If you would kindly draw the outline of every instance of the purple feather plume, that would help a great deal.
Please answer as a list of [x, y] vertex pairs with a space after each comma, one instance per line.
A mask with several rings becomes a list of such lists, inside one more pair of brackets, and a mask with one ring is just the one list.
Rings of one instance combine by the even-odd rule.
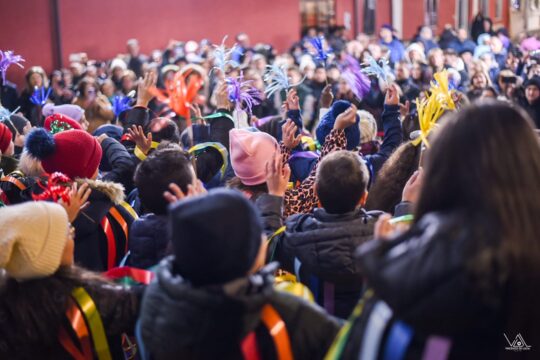
[[24, 62], [25, 60], [19, 55], [14, 55], [13, 51], [1, 51], [0, 49], [0, 71], [2, 75], [2, 79], [4, 84], [6, 81], [6, 73], [8, 68], [12, 65], [16, 65], [20, 67], [20, 68], [24, 68], [24, 66], [19, 62]]
[[360, 64], [356, 59], [347, 54], [342, 64], [342, 78], [347, 82], [353, 93], [359, 100], [362, 100], [366, 94], [370, 91], [371, 87], [371, 80], [361, 70]]
[[259, 90], [252, 86], [252, 80], [245, 80], [242, 72], [238, 78], [227, 77], [225, 80], [227, 86], [229, 101], [235, 104], [235, 109], [238, 111], [246, 111], [251, 115], [253, 106], [260, 104], [262, 100], [261, 94]]

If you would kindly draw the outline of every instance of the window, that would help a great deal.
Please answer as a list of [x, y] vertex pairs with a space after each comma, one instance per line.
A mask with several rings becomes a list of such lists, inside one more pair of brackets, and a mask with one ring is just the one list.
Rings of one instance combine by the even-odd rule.
[[500, 19], [502, 19], [503, 15], [503, 0], [497, 0], [496, 3], [496, 9], [495, 18]]
[[364, 3], [364, 21], [363, 32], [369, 35], [371, 35], [375, 33], [376, 4], [376, 0], [365, 0]]
[[300, 0], [301, 25], [303, 30], [313, 27], [317, 27], [323, 29], [327, 29], [331, 26], [335, 25], [335, 0]]
[[438, 0], [426, 0], [425, 26], [426, 25], [428, 25], [432, 26], [437, 25], [438, 19]]

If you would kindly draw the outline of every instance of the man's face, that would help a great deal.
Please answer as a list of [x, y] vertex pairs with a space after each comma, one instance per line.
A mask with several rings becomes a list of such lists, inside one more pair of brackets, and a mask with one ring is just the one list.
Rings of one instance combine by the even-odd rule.
[[464, 29], [459, 29], [458, 32], [458, 37], [461, 42], [465, 41], [468, 37], [467, 31]]
[[317, 68], [315, 71], [314, 76], [315, 81], [321, 83], [326, 81], [326, 73], [325, 69], [321, 68]]
[[407, 80], [410, 76], [410, 72], [408, 67], [402, 64], [397, 63], [396, 66], [395, 71], [396, 69], [396, 79], [399, 80]]
[[389, 29], [385, 28], [382, 28], [380, 32], [381, 39], [385, 42], [387, 42], [387, 43], [392, 41], [393, 35], [392, 37], [392, 33]]
[[531, 85], [526, 88], [526, 95], [527, 101], [531, 104], [537, 101], [540, 97], [540, 89], [535, 85]]

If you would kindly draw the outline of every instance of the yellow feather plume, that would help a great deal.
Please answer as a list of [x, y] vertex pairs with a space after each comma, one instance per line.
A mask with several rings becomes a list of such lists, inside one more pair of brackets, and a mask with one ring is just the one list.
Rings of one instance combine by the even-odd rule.
[[433, 129], [437, 124], [438, 119], [443, 115], [446, 110], [455, 110], [455, 106], [448, 84], [448, 73], [444, 70], [435, 74], [434, 77], [435, 81], [432, 82], [429, 95], [427, 93], [425, 99], [421, 100], [419, 98], [416, 100], [420, 130], [420, 136], [412, 142], [416, 146], [423, 142], [429, 148], [428, 136]]

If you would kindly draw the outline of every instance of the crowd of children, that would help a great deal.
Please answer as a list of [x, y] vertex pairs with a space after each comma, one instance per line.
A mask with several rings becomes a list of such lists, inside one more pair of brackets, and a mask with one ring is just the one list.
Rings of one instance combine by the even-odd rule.
[[488, 20], [475, 27], [475, 44], [464, 29], [445, 29], [438, 42], [426, 26], [406, 48], [388, 25], [381, 28], [380, 39], [345, 39], [339, 29], [322, 37], [314, 28], [286, 54], [277, 54], [268, 46], [251, 46], [247, 34], [239, 34], [234, 45], [171, 41], [166, 50], [142, 56], [137, 40], [128, 41], [128, 53], [105, 62], [91, 60], [83, 53], [74, 55], [69, 69], [54, 70], [48, 77], [40, 66], [29, 66], [21, 96], [5, 76], [10, 65], [29, 65], [9, 51], [2, 52], [0, 128], [0, 359], [454, 359], [538, 358], [540, 348], [540, 222], [540, 143], [535, 129], [540, 125], [540, 42], [533, 37], [511, 43], [505, 30], [493, 31]]

